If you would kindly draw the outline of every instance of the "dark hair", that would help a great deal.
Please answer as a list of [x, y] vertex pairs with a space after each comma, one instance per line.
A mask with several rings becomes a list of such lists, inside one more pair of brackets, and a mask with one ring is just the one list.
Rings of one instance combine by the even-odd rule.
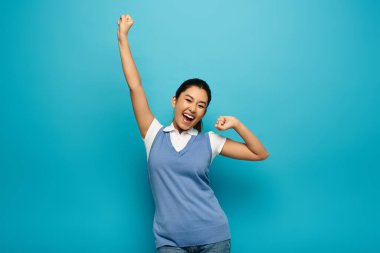
[[[183, 82], [177, 90], [175, 96], [177, 100], [182, 92], [183, 92], [187, 89], [192, 86], [196, 86], [200, 88], [205, 90], [207, 94], [208, 98], [207, 106], [206, 107], [206, 112], [208, 107], [211, 101], [211, 91], [209, 85], [203, 80], [196, 78], [192, 78], [194, 79], [189, 79]], [[200, 132], [202, 131], [202, 120], [201, 120], [193, 127], [196, 129]]]

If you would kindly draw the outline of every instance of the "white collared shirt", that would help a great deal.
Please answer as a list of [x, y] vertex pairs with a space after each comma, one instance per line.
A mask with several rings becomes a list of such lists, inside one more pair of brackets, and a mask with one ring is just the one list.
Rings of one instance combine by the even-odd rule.
[[[163, 131], [170, 132], [170, 137], [173, 147], [178, 151], [182, 150], [190, 139], [192, 135], [197, 135], [198, 133], [197, 129], [192, 128], [179, 134], [179, 132], [174, 126], [172, 122], [171, 124], [163, 129]], [[145, 137], [143, 140], [145, 144], [147, 155], [147, 160], [149, 157], [149, 153], [155, 137], [163, 125], [155, 118], [154, 119], [149, 128]], [[226, 140], [226, 138], [222, 136], [211, 131], [208, 132], [210, 139], [212, 154], [212, 161], [216, 155], [220, 154]]]

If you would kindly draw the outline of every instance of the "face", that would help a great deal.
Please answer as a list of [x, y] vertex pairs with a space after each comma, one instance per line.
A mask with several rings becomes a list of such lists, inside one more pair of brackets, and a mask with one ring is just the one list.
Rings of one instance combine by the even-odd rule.
[[180, 132], [183, 130], [187, 130], [193, 127], [202, 119], [206, 112], [207, 105], [208, 99], [207, 92], [203, 89], [196, 86], [191, 86], [181, 93], [177, 100], [174, 95], [172, 101], [172, 105], [174, 109], [174, 117], [173, 124], [176, 129]]

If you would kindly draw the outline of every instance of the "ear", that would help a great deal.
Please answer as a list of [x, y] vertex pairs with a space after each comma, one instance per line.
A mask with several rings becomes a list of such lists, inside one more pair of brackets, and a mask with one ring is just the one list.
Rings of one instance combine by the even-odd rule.
[[172, 102], [171, 102], [173, 109], [175, 107], [176, 103], [176, 98], [174, 95], [172, 98]]

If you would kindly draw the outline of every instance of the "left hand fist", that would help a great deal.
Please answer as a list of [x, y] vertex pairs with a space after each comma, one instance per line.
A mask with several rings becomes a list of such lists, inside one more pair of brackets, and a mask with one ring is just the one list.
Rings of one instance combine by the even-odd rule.
[[121, 15], [118, 21], [118, 29], [117, 33], [118, 37], [122, 36], [126, 36], [128, 33], [128, 32], [132, 26], [134, 22], [134, 21], [131, 16], [127, 14], [128, 15]]
[[231, 116], [220, 116], [217, 120], [216, 125], [215, 123], [215, 128], [216, 128], [221, 131], [223, 131], [232, 128], [236, 127], [239, 122], [240, 121], [236, 118]]

